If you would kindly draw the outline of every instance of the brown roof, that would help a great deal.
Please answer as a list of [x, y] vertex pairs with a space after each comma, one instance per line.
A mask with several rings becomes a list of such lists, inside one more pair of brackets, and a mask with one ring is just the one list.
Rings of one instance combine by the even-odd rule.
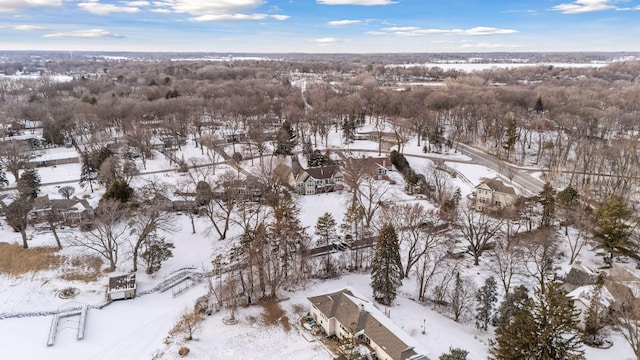
[[334, 165], [329, 165], [331, 166], [326, 166], [314, 168], [309, 168], [305, 170], [307, 174], [315, 179], [328, 179], [335, 175], [334, 174], [338, 172], [339, 168], [338, 166]]
[[515, 195], [515, 190], [511, 187], [506, 185], [501, 181], [497, 179], [485, 179], [482, 183], [477, 186], [476, 187], [476, 188], [482, 185], [482, 184], [486, 184], [492, 191]]
[[387, 157], [381, 157], [375, 158], [370, 156], [366, 158], [351, 158], [346, 161], [354, 165], [363, 169], [370, 173], [376, 171], [380, 168], [391, 169], [392, 165], [391, 160]]
[[347, 328], [354, 334], [363, 330], [365, 335], [379, 346], [394, 360], [404, 360], [412, 358], [417, 359], [426, 359], [426, 357], [416, 356], [418, 355], [414, 348], [401, 339], [394, 331], [403, 331], [398, 329], [390, 329], [388, 324], [384, 324], [383, 314], [373, 314], [373, 311], [379, 313], [368, 301], [355, 296], [351, 290], [344, 289], [333, 293], [307, 298], [311, 303], [329, 319], [334, 318], [341, 324]]

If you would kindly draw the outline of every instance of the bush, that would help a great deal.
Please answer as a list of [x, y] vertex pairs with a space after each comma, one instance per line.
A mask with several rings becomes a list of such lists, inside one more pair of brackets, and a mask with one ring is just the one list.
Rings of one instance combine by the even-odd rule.
[[468, 351], [458, 348], [449, 348], [449, 352], [441, 355], [438, 360], [465, 360], [467, 359]]
[[178, 354], [182, 357], [184, 357], [189, 354], [190, 350], [188, 347], [183, 346], [178, 350]]

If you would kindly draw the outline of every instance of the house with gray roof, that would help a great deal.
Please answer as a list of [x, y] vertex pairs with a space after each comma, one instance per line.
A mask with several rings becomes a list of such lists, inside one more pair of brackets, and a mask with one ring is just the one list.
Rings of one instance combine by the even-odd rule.
[[295, 179], [297, 192], [302, 195], [315, 195], [313, 194], [332, 192], [342, 188], [343, 184], [343, 176], [338, 166], [336, 165], [317, 167], [300, 170]]
[[369, 347], [377, 359], [384, 360], [427, 360], [426, 351], [382, 313], [370, 302], [350, 288], [346, 288], [341, 290], [308, 298], [310, 305], [310, 315], [322, 329], [327, 336], [334, 335], [340, 339], [356, 337], [359, 342]]
[[514, 188], [506, 185], [501, 181], [496, 178], [492, 179], [484, 179], [480, 184], [476, 186], [474, 195], [475, 201], [475, 209], [478, 211], [482, 211], [487, 208], [496, 208], [501, 209], [513, 205], [516, 200], [516, 194]]

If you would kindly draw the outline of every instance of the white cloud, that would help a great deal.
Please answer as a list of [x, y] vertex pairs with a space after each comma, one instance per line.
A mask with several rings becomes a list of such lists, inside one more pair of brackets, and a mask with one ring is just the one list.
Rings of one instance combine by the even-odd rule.
[[477, 43], [473, 44], [469, 43], [462, 44], [463, 49], [464, 48], [473, 48], [478, 49], [476, 48], [485, 49], [500, 49], [498, 48], [504, 49], [521, 48], [524, 46], [520, 45], [512, 45], [497, 43]]
[[191, 18], [190, 20], [198, 22], [213, 21], [232, 21], [255, 20], [262, 20], [266, 19], [271, 18], [282, 21], [288, 19], [290, 16], [281, 15], [255, 14], [209, 14]]
[[56, 7], [62, 5], [62, 0], [0, 0], [0, 12], [14, 12], [24, 8], [33, 7]]
[[385, 5], [396, 4], [398, 1], [386, 0], [316, 0], [317, 4], [330, 5], [359, 5], [366, 6], [381, 5]]
[[365, 35], [381, 36], [385, 35], [389, 35], [389, 33], [388, 32], [380, 31], [369, 31], [365, 33], [367, 34]]
[[122, 38], [123, 36], [116, 34], [106, 30], [100, 29], [90, 29], [88, 30], [80, 30], [65, 32], [54, 33], [42, 35], [45, 37], [54, 38], [94, 38], [107, 37]]
[[312, 41], [323, 44], [331, 43], [335, 43], [339, 41], [338, 39], [331, 37], [327, 37], [323, 38], [320, 38], [312, 40]]
[[419, 28], [417, 27], [410, 26], [406, 27], [390, 27], [381, 29], [381, 30], [391, 32], [406, 31], [410, 31], [419, 30]]
[[208, 1], [198, 0], [164, 0], [162, 1], [155, 1], [151, 4], [156, 7], [151, 11], [158, 12], [164, 12], [185, 13], [193, 16], [190, 20], [199, 22], [208, 21], [229, 21], [252, 20], [262, 20], [270, 18], [282, 21], [291, 18], [287, 15], [256, 13], [251, 13], [251, 11], [265, 4], [265, 0], [212, 0]]
[[123, 4], [133, 7], [140, 7], [149, 6], [152, 4], [148, 1], [124, 1]]
[[450, 31], [453, 34], [468, 35], [472, 36], [485, 35], [495, 35], [510, 34], [517, 33], [517, 30], [509, 29], [502, 29], [490, 27], [474, 27], [474, 28], [463, 30], [455, 29]]
[[15, 30], [24, 31], [39, 31], [46, 30], [46, 28], [41, 26], [33, 25], [19, 25], [11, 27]]
[[106, 15], [117, 12], [131, 13], [135, 13], [139, 11], [139, 7], [127, 6], [118, 6], [111, 4], [105, 4], [101, 3], [97, 0], [91, 0], [79, 3], [78, 6], [84, 10], [94, 14], [101, 15]]
[[552, 7], [551, 10], [559, 11], [565, 14], [575, 14], [608, 10], [614, 9], [618, 9], [616, 6], [612, 5], [612, 1], [608, 0], [576, 0], [572, 3], [566, 3], [557, 5]]
[[350, 25], [359, 24], [363, 22], [362, 20], [338, 20], [334, 21], [330, 21], [329, 20], [328, 25], [333, 26], [343, 26]]
[[[517, 33], [517, 30], [509, 29], [502, 29], [491, 27], [476, 27], [468, 29], [424, 29], [408, 26], [410, 27], [390, 27], [381, 29], [384, 33], [400, 36], [410, 37], [423, 36], [435, 34], [457, 35], [466, 36], [498, 35], [500, 35]], [[373, 35], [381, 35], [376, 33]]]

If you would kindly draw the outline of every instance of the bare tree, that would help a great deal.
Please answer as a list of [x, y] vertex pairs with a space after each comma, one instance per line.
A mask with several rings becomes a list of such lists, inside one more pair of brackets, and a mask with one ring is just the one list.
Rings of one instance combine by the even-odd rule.
[[185, 340], [189, 341], [193, 340], [193, 335], [202, 327], [202, 323], [204, 319], [201, 313], [194, 311], [185, 310], [181, 316], [178, 322], [172, 330], [170, 334], [174, 335], [178, 333], [185, 333]]
[[75, 188], [71, 186], [62, 186], [58, 191], [61, 196], [65, 199], [70, 199], [70, 197], [74, 194], [75, 190]]
[[3, 167], [14, 176], [14, 181], [19, 180], [19, 170], [23, 169], [28, 166], [29, 154], [27, 144], [21, 141], [5, 141], [0, 143], [0, 164]]
[[388, 183], [383, 181], [379, 181], [368, 174], [364, 176], [362, 184], [356, 194], [357, 200], [364, 211], [364, 215], [365, 227], [370, 227], [376, 211], [384, 204], [385, 197], [390, 188]]
[[28, 215], [33, 207], [33, 201], [30, 195], [22, 195], [18, 197], [10, 204], [4, 208], [7, 224], [12, 227], [13, 230], [20, 233], [23, 241], [23, 248], [27, 249], [28, 247], [26, 231], [28, 224]]
[[502, 224], [501, 220], [493, 219], [484, 212], [475, 212], [471, 206], [465, 206], [465, 208], [461, 211], [456, 225], [466, 243], [467, 242], [469, 251], [473, 257], [475, 266], [479, 265], [479, 258], [487, 248], [489, 243], [498, 233]]
[[527, 259], [526, 267], [530, 275], [536, 278], [539, 284], [539, 289], [545, 290], [547, 281], [552, 281], [555, 277], [554, 266], [555, 258], [557, 254], [557, 241], [555, 232], [549, 229], [540, 229], [527, 233], [527, 242], [525, 245], [525, 255]]
[[124, 244], [128, 230], [126, 223], [122, 220], [123, 214], [123, 210], [120, 203], [115, 200], [103, 200], [95, 211], [96, 214], [93, 225], [93, 229], [84, 234], [84, 239], [70, 239], [71, 246], [79, 246], [87, 248], [109, 261], [109, 271], [115, 271], [118, 261], [120, 247]]
[[628, 294], [623, 300], [618, 303], [614, 304], [615, 311], [614, 316], [614, 322], [618, 331], [628, 343], [637, 359], [640, 360], [640, 301], [631, 294]]
[[133, 271], [136, 272], [138, 268], [138, 257], [142, 249], [148, 246], [150, 241], [158, 238], [157, 232], [160, 231], [171, 233], [176, 231], [174, 217], [170, 214], [161, 210], [157, 204], [145, 204], [138, 208], [129, 223], [130, 233], [134, 238], [131, 244], [132, 251]]

